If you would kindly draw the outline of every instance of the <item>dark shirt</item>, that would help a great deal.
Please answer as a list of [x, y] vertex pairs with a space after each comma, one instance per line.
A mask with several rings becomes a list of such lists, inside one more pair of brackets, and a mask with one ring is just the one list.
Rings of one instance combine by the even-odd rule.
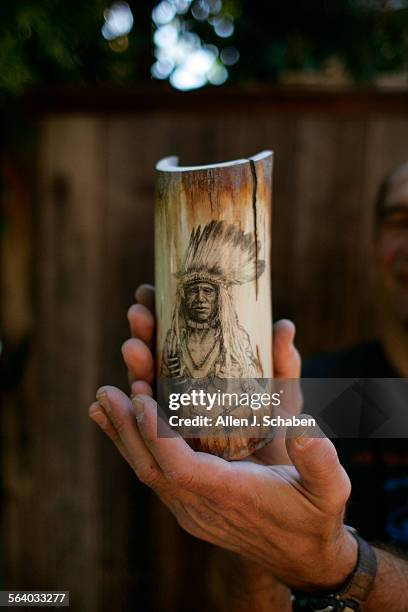
[[[346, 522], [357, 528], [361, 535], [371, 541], [387, 542], [408, 551], [408, 439], [384, 439], [362, 438], [360, 439], [333, 439], [341, 462], [349, 475], [352, 485], [352, 494], [347, 508]], [[381, 343], [377, 339], [363, 344], [331, 353], [317, 355], [305, 360], [301, 376], [307, 378], [354, 378], [398, 378], [398, 375], [385, 356]]]
[[307, 378], [314, 377], [337, 377], [352, 378], [356, 377], [365, 378], [390, 378], [399, 377], [387, 359], [382, 346], [378, 340], [373, 340], [363, 344], [329, 353], [318, 354], [305, 360], [302, 371], [302, 375]]

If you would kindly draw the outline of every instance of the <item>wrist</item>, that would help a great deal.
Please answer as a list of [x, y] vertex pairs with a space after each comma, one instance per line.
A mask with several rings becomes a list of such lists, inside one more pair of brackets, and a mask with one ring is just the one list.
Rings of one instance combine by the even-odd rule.
[[278, 580], [270, 570], [264, 566], [241, 557], [241, 566], [242, 588], [240, 601], [241, 607], [236, 608], [232, 608], [234, 612], [246, 612], [249, 610], [257, 610], [257, 612], [269, 612], [272, 610], [278, 610], [281, 612], [292, 612], [291, 594], [290, 589]]
[[237, 562], [239, 565], [239, 574], [244, 582], [250, 582], [262, 580], [263, 581], [280, 582], [271, 571], [268, 567], [241, 555], [237, 555]]
[[314, 564], [314, 573], [309, 582], [300, 587], [306, 592], [327, 591], [336, 591], [345, 583], [354, 570], [356, 566], [358, 558], [358, 545], [355, 538], [343, 525], [341, 530], [334, 540], [319, 547]]
[[[370, 600], [377, 581], [377, 573], [378, 565], [377, 556], [374, 549], [363, 539], [351, 527], [347, 527], [356, 541], [357, 545], [357, 560], [354, 568], [343, 584], [329, 589], [327, 585], [319, 584], [318, 590], [311, 592], [297, 592], [295, 595], [295, 605], [294, 610], [331, 610], [335, 611], [346, 610], [358, 610]], [[342, 554], [348, 550], [345, 547]], [[346, 545], [346, 539], [343, 544]]]

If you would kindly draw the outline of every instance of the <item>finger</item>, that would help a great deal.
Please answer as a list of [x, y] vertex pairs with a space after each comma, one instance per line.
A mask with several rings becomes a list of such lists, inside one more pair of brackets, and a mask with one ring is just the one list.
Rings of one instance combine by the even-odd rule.
[[125, 363], [129, 371], [131, 383], [135, 380], [143, 380], [152, 385], [154, 378], [154, 363], [152, 353], [143, 341], [137, 338], [126, 340], [122, 346], [122, 352]]
[[224, 491], [224, 487], [220, 486], [228, 476], [230, 463], [208, 454], [194, 452], [187, 444], [180, 435], [175, 432], [159, 417], [159, 428], [158, 427], [157, 404], [150, 396], [138, 395], [132, 398], [133, 406], [141, 436], [157, 462], [168, 481], [182, 488], [206, 495], [216, 495], [218, 490]]
[[147, 308], [141, 304], [134, 304], [129, 309], [127, 315], [130, 327], [132, 337], [140, 339], [151, 348], [153, 342], [155, 323], [154, 317], [148, 308]]
[[[293, 427], [286, 441], [287, 450], [289, 456], [300, 475], [302, 484], [316, 506], [337, 512], [344, 506], [350, 494], [350, 481], [339, 461], [335, 447], [329, 439], [325, 436], [317, 425], [313, 427]], [[302, 415], [303, 418], [312, 418], [307, 415]]]
[[299, 353], [294, 345], [294, 339], [296, 330], [294, 324], [290, 320], [282, 319], [274, 324], [273, 332], [273, 347], [274, 369], [274, 376], [277, 378], [299, 378], [300, 375], [301, 361]]
[[135, 294], [136, 301], [140, 304], [144, 305], [147, 308], [154, 314], [155, 312], [155, 290], [153, 286], [149, 284], [142, 284], [136, 289]]
[[97, 399], [103, 406], [116, 432], [119, 437], [133, 468], [141, 481], [153, 488], [164, 482], [163, 476], [157, 463], [141, 437], [137, 427], [136, 420], [132, 408], [132, 404], [128, 397], [121, 391], [114, 387], [106, 386], [100, 388], [97, 393]]
[[140, 394], [145, 395], [149, 395], [147, 396], [153, 397], [153, 391], [151, 386], [145, 381], [141, 380], [134, 381], [131, 387], [131, 392], [132, 396]]
[[[280, 380], [279, 385], [284, 385], [283, 388], [285, 392], [282, 396], [282, 403], [276, 410], [276, 414], [282, 413], [283, 417], [285, 410], [289, 414], [298, 414], [302, 411], [303, 399], [299, 381], [301, 366], [301, 361], [299, 353], [294, 345], [295, 327], [291, 321], [283, 319], [274, 324], [274, 338], [273, 342], [274, 362], [274, 372], [275, 380]], [[281, 448], [283, 458], [287, 461], [284, 449]], [[281, 432], [285, 438], [284, 428]]]
[[89, 416], [100, 428], [114, 443], [118, 449], [121, 454], [129, 464], [132, 468], [132, 464], [124, 446], [120, 438], [107, 415], [103, 406], [99, 402], [95, 402], [91, 404], [89, 411]]

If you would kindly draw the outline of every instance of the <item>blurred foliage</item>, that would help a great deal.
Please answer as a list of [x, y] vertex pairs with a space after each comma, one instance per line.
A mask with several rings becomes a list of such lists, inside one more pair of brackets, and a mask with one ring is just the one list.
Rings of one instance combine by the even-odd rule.
[[[288, 2], [243, 0], [225, 0], [223, 12], [229, 12], [236, 25], [233, 35], [226, 42], [240, 50], [240, 61], [230, 73], [234, 81], [272, 82], [278, 80], [285, 71], [317, 71], [325, 68], [327, 63], [334, 60], [346, 71], [355, 82], [369, 82], [382, 73], [406, 73], [408, 69], [408, 0], [293, 0]], [[219, 41], [209, 23], [195, 23], [194, 28], [207, 43], [218, 45]], [[188, 13], [184, 18], [191, 19]]]
[[378, 74], [384, 72], [406, 72], [408, 59], [408, 2], [401, 0], [383, 1], [367, 0], [314, 0], [280, 3], [271, 2], [263, 6], [263, 15], [257, 2], [246, 0], [242, 10], [243, 17], [237, 30], [235, 45], [245, 50], [241, 57], [239, 77], [254, 80], [278, 78], [284, 70], [319, 70], [330, 58], [336, 58], [356, 81], [369, 81]]
[[[329, 59], [335, 57], [357, 81], [368, 81], [380, 72], [399, 72], [407, 70], [408, 52], [408, 0], [294, 0], [290, 2], [251, 0], [223, 0], [223, 12], [234, 18], [235, 30], [231, 37], [220, 42], [233, 45], [240, 51], [240, 60], [231, 71], [232, 81], [275, 81], [286, 70], [318, 70]], [[105, 40], [101, 34], [104, 11], [111, 3], [101, 0], [92, 0], [85, 2], [78, 0], [38, 0], [34, 2], [6, 0], [0, 3], [0, 102], [22, 94], [28, 86], [74, 83], [80, 84], [113, 82], [124, 83], [150, 79], [150, 67], [153, 61], [151, 10], [159, 2], [128, 0], [134, 16], [134, 25], [125, 47]], [[220, 40], [209, 23], [194, 20], [190, 9], [182, 18], [207, 43], [218, 44]]]
[[134, 1], [138, 24], [129, 40], [129, 46], [125, 54], [115, 53], [101, 34], [101, 27], [104, 22], [104, 11], [109, 3], [99, 0], [85, 2], [78, 0], [37, 0], [33, 2], [16, 1], [4, 1], [0, 3], [0, 21], [1, 25], [0, 48], [0, 93], [21, 94], [28, 85], [53, 84], [68, 82], [84, 83], [147, 78], [150, 59], [150, 37], [151, 33], [150, 18], [151, 8], [154, 3]]

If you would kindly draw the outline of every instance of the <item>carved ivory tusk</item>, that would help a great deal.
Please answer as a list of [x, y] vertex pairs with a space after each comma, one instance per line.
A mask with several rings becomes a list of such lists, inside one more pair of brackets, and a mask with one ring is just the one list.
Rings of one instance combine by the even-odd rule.
[[[155, 258], [157, 334], [157, 371], [158, 385], [169, 382], [173, 391], [179, 383], [183, 390], [205, 388], [240, 390], [259, 388], [256, 379], [271, 379], [273, 375], [272, 347], [271, 272], [271, 193], [273, 153], [265, 151], [250, 158], [204, 166], [181, 167], [176, 157], [168, 157], [158, 162], [155, 219]], [[246, 456], [264, 445], [271, 436], [270, 431], [221, 424], [216, 427], [199, 429], [185, 438], [192, 447], [230, 459]], [[241, 405], [223, 407], [218, 404], [210, 410], [194, 406], [183, 406], [183, 417], [193, 417], [201, 414], [220, 422], [218, 418], [224, 412], [252, 423], [252, 410]]]

